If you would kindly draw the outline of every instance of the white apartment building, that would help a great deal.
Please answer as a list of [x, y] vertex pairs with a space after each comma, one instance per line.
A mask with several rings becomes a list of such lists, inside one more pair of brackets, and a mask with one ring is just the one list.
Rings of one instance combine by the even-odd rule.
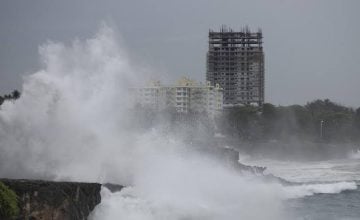
[[206, 84], [198, 83], [183, 76], [175, 85], [169, 86], [164, 86], [158, 81], [151, 82], [148, 86], [143, 87], [133, 88], [131, 90], [135, 98], [135, 103], [157, 110], [162, 110], [168, 108], [174, 108], [178, 113], [201, 112], [206, 112], [210, 115], [213, 116], [222, 111], [223, 107], [223, 89], [218, 85], [212, 86], [209, 81]]

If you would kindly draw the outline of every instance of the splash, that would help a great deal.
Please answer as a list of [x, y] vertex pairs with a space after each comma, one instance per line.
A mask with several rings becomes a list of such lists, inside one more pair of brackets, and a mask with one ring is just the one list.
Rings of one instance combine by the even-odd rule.
[[116, 193], [110, 193], [105, 187], [102, 192], [102, 202], [96, 209], [92, 219], [114, 219], [121, 218], [138, 220], [167, 219], [251, 219], [259, 220], [264, 219], [284, 219], [284, 215], [280, 196], [282, 191], [280, 186], [273, 185], [262, 182], [250, 176], [241, 176], [234, 171], [226, 168], [214, 161], [208, 160], [197, 155], [187, 155], [183, 157], [175, 155], [163, 155], [157, 160], [152, 160], [137, 178], [135, 186]]
[[155, 128], [138, 131], [130, 116], [132, 103], [127, 89], [143, 77], [142, 73], [132, 66], [121, 46], [116, 41], [117, 35], [110, 27], [103, 25], [99, 32], [93, 38], [83, 41], [76, 40], [70, 45], [50, 42], [40, 47], [40, 52], [43, 68], [25, 79], [22, 90], [22, 96], [18, 101], [4, 103], [0, 112], [0, 176], [12, 178], [38, 178], [45, 179], [108, 182], [117, 183], [129, 186], [126, 190], [118, 193], [111, 193], [103, 189], [102, 202], [93, 214], [93, 219], [257, 219], [282, 219], [281, 190], [279, 184], [266, 184], [251, 176], [242, 176], [222, 164], [193, 151], [191, 146], [186, 145], [179, 136], [166, 134]]
[[[76, 39], [70, 47], [60, 43], [50, 42], [40, 47], [39, 51], [43, 65], [43, 69], [27, 77], [23, 85], [22, 96], [17, 102], [8, 102], [4, 103], [0, 112], [0, 144], [1, 148], [0, 161], [0, 175], [6, 177], [66, 179], [89, 181], [101, 181], [107, 167], [126, 166], [122, 162], [128, 153], [123, 146], [127, 145], [124, 135], [119, 135], [124, 127], [126, 106], [130, 103], [127, 94], [127, 86], [136, 79], [126, 57], [115, 40], [116, 36], [113, 30], [104, 24], [95, 37], [82, 42]], [[118, 154], [118, 161], [105, 159], [113, 157]]]

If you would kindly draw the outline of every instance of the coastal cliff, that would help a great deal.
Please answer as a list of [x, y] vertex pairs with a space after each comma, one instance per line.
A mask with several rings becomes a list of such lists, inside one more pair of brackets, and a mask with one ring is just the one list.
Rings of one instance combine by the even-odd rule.
[[95, 183], [62, 182], [55, 182], [36, 180], [24, 180], [0, 179], [2, 183], [15, 192], [18, 198], [19, 214], [15, 219], [20, 220], [85, 220], [90, 213], [101, 200], [100, 192], [101, 188], [101, 184]]

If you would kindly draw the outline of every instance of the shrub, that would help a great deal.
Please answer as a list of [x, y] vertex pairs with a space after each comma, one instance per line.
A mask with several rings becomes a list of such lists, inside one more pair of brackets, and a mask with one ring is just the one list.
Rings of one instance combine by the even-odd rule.
[[0, 219], [5, 218], [10, 218], [18, 215], [19, 213], [19, 211], [17, 197], [16, 193], [10, 189], [5, 185], [1, 182], [0, 183]]

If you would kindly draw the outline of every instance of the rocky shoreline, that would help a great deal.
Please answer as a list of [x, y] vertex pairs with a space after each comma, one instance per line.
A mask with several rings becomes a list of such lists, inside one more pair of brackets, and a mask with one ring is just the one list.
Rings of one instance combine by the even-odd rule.
[[21, 179], [17, 180], [13, 179], [0, 179], [2, 183], [15, 192], [18, 198], [19, 214], [15, 219], [20, 220], [85, 220], [96, 205], [101, 202], [100, 190], [102, 185], [98, 183], [63, 182], [57, 182], [37, 180], [27, 180]]
[[[23, 220], [86, 220], [93, 209], [101, 202], [101, 197], [100, 193], [102, 185], [113, 192], [122, 190], [123, 186], [109, 183], [104, 184], [96, 183], [70, 182], [59, 182], [39, 180], [13, 179], [0, 179], [1, 182], [16, 193], [18, 199], [19, 215], [10, 219]], [[219, 160], [226, 165], [236, 169], [241, 173], [244, 171], [256, 174], [270, 180], [276, 180], [278, 178], [262, 174], [266, 167], [249, 166], [239, 163], [238, 159], [239, 153], [231, 148], [205, 147], [197, 149], [201, 154], [211, 156], [215, 159]]]

